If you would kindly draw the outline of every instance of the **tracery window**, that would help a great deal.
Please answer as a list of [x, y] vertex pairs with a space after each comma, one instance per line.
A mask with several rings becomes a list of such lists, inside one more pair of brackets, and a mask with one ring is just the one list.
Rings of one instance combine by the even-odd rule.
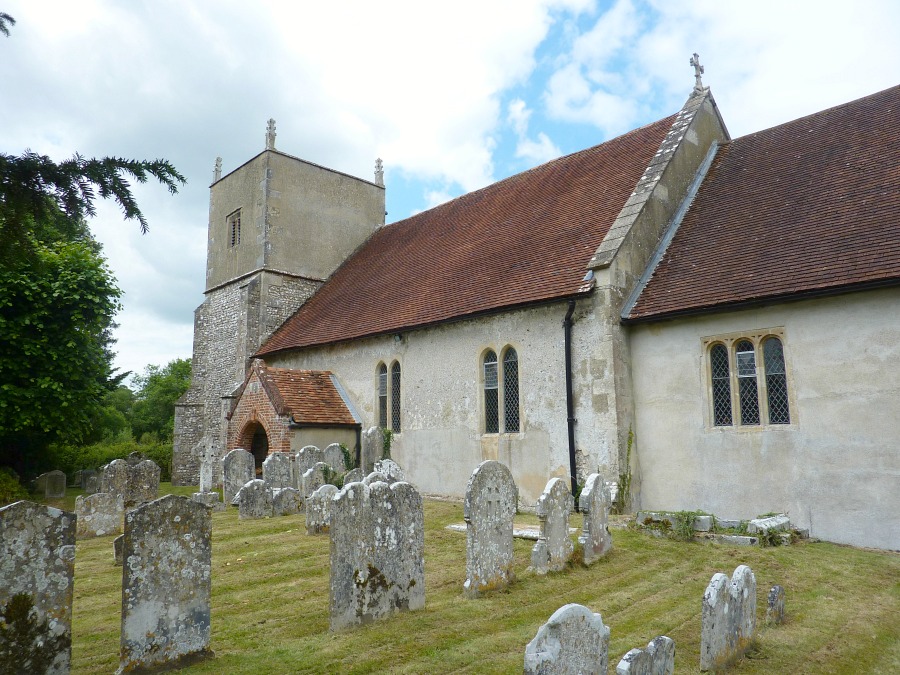
[[518, 357], [516, 350], [511, 346], [502, 351], [502, 369], [495, 350], [487, 350], [482, 359], [482, 375], [484, 418], [484, 433], [518, 433], [520, 429], [519, 376]]

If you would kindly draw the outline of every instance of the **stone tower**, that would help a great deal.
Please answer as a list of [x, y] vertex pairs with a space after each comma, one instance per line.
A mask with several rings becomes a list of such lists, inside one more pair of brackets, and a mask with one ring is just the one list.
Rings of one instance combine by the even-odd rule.
[[200, 459], [205, 445], [219, 452], [225, 447], [225, 415], [230, 408], [232, 394], [243, 382], [252, 356], [265, 339], [289, 317], [324, 283], [337, 267], [385, 221], [385, 193], [379, 166], [373, 183], [310, 163], [274, 149], [275, 121], [269, 119], [265, 150], [223, 177], [218, 159], [210, 194], [205, 300], [195, 311], [191, 386], [176, 405], [172, 482], [177, 485], [193, 485], [198, 483]]

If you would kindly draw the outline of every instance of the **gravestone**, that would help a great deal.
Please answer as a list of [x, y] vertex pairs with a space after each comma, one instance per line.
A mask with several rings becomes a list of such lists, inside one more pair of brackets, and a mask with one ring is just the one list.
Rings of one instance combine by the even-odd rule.
[[85, 469], [79, 472], [80, 477], [76, 485], [82, 489], [86, 490], [88, 485], [89, 480], [93, 477], [98, 475], [97, 471], [93, 469]]
[[203, 493], [208, 493], [213, 491], [214, 477], [214, 460], [211, 452], [207, 449], [201, 457], [201, 461], [199, 473], [199, 488], [198, 492]]
[[473, 598], [483, 593], [505, 588], [514, 580], [513, 565], [513, 518], [517, 508], [518, 492], [513, 478], [507, 466], [494, 460], [488, 460], [481, 463], [474, 471], [467, 485], [464, 503], [464, 517], [467, 528], [467, 577], [463, 587], [468, 597]]
[[789, 531], [791, 527], [790, 520], [787, 515], [781, 514], [779, 515], [750, 520], [747, 526], [747, 532], [751, 535], [757, 534], [764, 535], [770, 531], [774, 531], [778, 532], [785, 531]]
[[382, 472], [373, 471], [365, 477], [362, 481], [365, 485], [370, 485], [376, 482], [382, 482], [390, 484], [388, 478]]
[[318, 462], [304, 473], [302, 477], [301, 490], [302, 496], [304, 500], [316, 490], [327, 482], [326, 475], [332, 468], [323, 462]]
[[34, 479], [35, 492], [42, 495], [46, 496], [48, 473], [42, 473]]
[[70, 487], [83, 488], [83, 470], [78, 470], [72, 474], [71, 479], [69, 485]]
[[270, 489], [297, 487], [295, 475], [296, 461], [296, 457], [293, 453], [279, 452], [273, 452], [267, 456], [263, 463], [263, 479]]
[[123, 500], [128, 504], [129, 488], [129, 467], [126, 461], [121, 459], [116, 459], [106, 465], [103, 469], [101, 484], [101, 492], [122, 496]]
[[579, 604], [567, 604], [557, 610], [539, 630], [536, 637], [526, 646], [524, 668], [525, 675], [548, 675], [556, 673], [567, 673], [589, 675], [603, 675], [607, 674], [610, 628], [604, 625], [600, 615]]
[[114, 564], [117, 566], [123, 566], [123, 560], [124, 534], [117, 536], [113, 541], [114, 557]]
[[239, 519], [256, 519], [274, 516], [272, 492], [262, 479], [254, 479], [246, 483], [238, 492], [236, 498], [239, 504]]
[[305, 506], [307, 535], [314, 535], [323, 534], [329, 532], [330, 528], [333, 496], [337, 494], [338, 488], [330, 484], [326, 484], [321, 486], [308, 497]]
[[53, 470], [46, 474], [45, 498], [50, 499], [61, 499], [65, 497], [66, 491], [66, 477], [65, 473], [59, 470]]
[[138, 451], [132, 451], [125, 459], [128, 466], [135, 466], [143, 461], [147, 459], [145, 455]]
[[302, 477], [306, 472], [317, 464], [324, 461], [324, 452], [317, 447], [311, 446], [304, 446], [296, 455], [296, 469], [298, 477]]
[[94, 473], [93, 475], [89, 475], [85, 478], [84, 485], [85, 494], [94, 494], [101, 491], [102, 477], [98, 474]]
[[351, 483], [337, 493], [332, 502], [331, 530], [330, 628], [334, 630], [379, 619], [396, 612], [423, 608], [425, 601], [424, 556], [424, 514], [421, 496], [412, 485], [401, 481], [392, 485], [379, 482], [369, 486], [359, 483]]
[[126, 507], [134, 505], [138, 505], [155, 500], [158, 496], [160, 480], [160, 468], [153, 460], [146, 459], [133, 464], [127, 464], [128, 488], [125, 498]]
[[217, 491], [213, 491], [211, 492], [199, 492], [191, 494], [191, 500], [201, 504], [213, 511], [222, 511], [226, 509], [226, 505], [222, 502], [219, 501], [219, 495]]
[[374, 467], [374, 472], [381, 473], [387, 478], [386, 482], [390, 484], [400, 481], [406, 481], [404, 473], [400, 466], [390, 458], [385, 458], [375, 462]]
[[775, 585], [770, 590], [767, 599], [766, 624], [780, 625], [784, 622], [785, 608], [785, 591], [783, 587], [779, 585]]
[[301, 496], [300, 491], [292, 487], [272, 489], [273, 515], [278, 516], [294, 515], [301, 512], [303, 504], [303, 500]]
[[572, 556], [574, 548], [569, 532], [569, 515], [574, 505], [570, 491], [565, 481], [558, 477], [553, 477], [547, 484], [536, 505], [536, 511], [540, 524], [539, 538], [532, 550], [532, 569], [538, 574], [545, 574], [550, 571], [562, 571]]
[[588, 566], [598, 559], [606, 555], [612, 547], [612, 538], [608, 528], [608, 516], [611, 503], [611, 495], [608, 487], [600, 474], [594, 472], [588, 478], [579, 498], [579, 508], [583, 515], [583, 523], [582, 532], [578, 539], [583, 551], [583, 563]]
[[97, 493], [92, 495], [76, 497], [75, 510], [77, 519], [76, 528], [76, 537], [85, 538], [122, 533], [122, 520], [124, 512], [124, 502], [121, 496], [108, 493]]
[[345, 474], [343, 478], [343, 484], [346, 485], [352, 482], [361, 482], [365, 479], [365, 475], [362, 469], [358, 467], [352, 469]]
[[659, 636], [650, 641], [646, 649], [632, 649], [623, 656], [616, 668], [616, 675], [673, 675], [675, 662], [675, 641], [665, 636]]
[[26, 501], [20, 501], [0, 508], [0, 616], [6, 616], [8, 622], [3, 627], [8, 641], [0, 657], [8, 661], [11, 672], [64, 674], [70, 672], [71, 634], [76, 517], [73, 513]]
[[222, 461], [224, 478], [223, 489], [223, 500], [224, 504], [230, 504], [242, 486], [255, 478], [255, 471], [254, 458], [252, 454], [243, 449], [235, 449], [226, 454]]
[[210, 509], [183, 497], [169, 495], [142, 505], [126, 514], [123, 553], [121, 640], [119, 673], [156, 669], [179, 668], [212, 655], [210, 647], [211, 537], [212, 525]]
[[362, 433], [361, 441], [360, 466], [365, 474], [369, 474], [374, 468], [374, 463], [383, 457], [384, 453], [384, 437], [383, 430], [378, 427], [371, 427]]
[[700, 671], [718, 670], [728, 666], [742, 656], [754, 638], [756, 619], [756, 578], [749, 566], [740, 565], [735, 570], [730, 581], [724, 573], [715, 573], [704, 594], [702, 604], [701, 646]]
[[339, 443], [333, 443], [328, 445], [323, 452], [323, 461], [327, 464], [332, 467], [333, 470], [339, 474], [345, 473], [350, 468], [345, 465], [344, 453]]

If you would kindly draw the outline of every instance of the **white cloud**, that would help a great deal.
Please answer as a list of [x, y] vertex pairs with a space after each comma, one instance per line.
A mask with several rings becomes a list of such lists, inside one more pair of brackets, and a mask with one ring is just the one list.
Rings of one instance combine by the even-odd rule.
[[529, 122], [532, 112], [523, 100], [517, 98], [509, 103], [507, 113], [507, 120], [517, 136], [517, 143], [515, 153], [516, 157], [528, 160], [530, 164], [535, 165], [549, 161], [560, 156], [561, 151], [544, 132], [539, 132], [536, 140], [528, 139], [528, 132]]

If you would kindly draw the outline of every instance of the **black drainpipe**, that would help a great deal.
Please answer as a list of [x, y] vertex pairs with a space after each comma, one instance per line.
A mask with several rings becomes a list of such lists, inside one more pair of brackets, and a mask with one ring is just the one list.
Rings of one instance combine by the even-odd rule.
[[[575, 299], [568, 302], [568, 309], [563, 321], [564, 333], [566, 402], [567, 412], [568, 438], [571, 489], [573, 497], [576, 493], [577, 486], [576, 471], [575, 425], [572, 377], [572, 358], [571, 341], [572, 327], [574, 323], [572, 319], [576, 303]], [[578, 507], [577, 501], [575, 505], [576, 511]]]

